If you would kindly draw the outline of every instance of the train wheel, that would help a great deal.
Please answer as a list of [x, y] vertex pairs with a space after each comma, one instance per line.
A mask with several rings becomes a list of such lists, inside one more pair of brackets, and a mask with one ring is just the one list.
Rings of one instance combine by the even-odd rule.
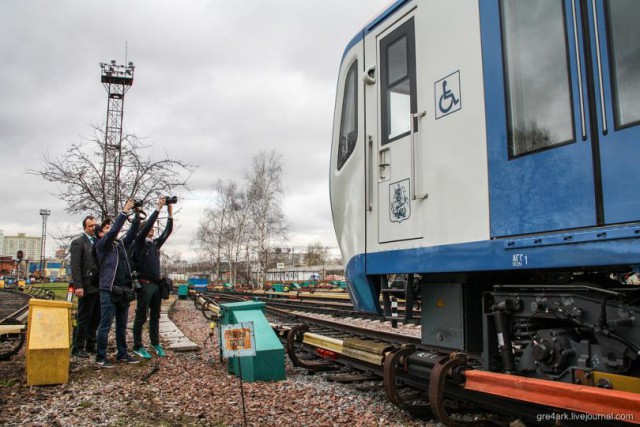
[[406, 346], [392, 351], [385, 356], [383, 366], [383, 382], [385, 391], [392, 403], [408, 412], [413, 416], [418, 417], [431, 416], [431, 410], [428, 404], [417, 403], [410, 403], [408, 399], [401, 395], [400, 391], [397, 386], [397, 369], [402, 369], [403, 359], [417, 350], [412, 346]]

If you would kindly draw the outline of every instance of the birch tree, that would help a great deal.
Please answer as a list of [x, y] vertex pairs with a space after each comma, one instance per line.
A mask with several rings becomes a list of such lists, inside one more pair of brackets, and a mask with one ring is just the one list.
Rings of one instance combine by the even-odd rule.
[[251, 239], [254, 245], [261, 267], [260, 283], [264, 283], [264, 275], [268, 266], [270, 248], [278, 241], [286, 240], [288, 228], [288, 224], [282, 208], [284, 193], [284, 188], [282, 183], [283, 173], [282, 156], [275, 150], [263, 151], [253, 157], [251, 169], [245, 174], [248, 185], [247, 194], [247, 202], [251, 220]]

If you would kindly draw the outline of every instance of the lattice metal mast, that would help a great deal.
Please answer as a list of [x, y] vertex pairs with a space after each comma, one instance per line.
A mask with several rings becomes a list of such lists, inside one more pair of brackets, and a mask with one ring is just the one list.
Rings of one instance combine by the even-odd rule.
[[101, 80], [108, 94], [103, 170], [103, 204], [109, 212], [102, 213], [115, 215], [121, 207], [121, 195], [120, 172], [122, 165], [122, 131], [124, 96], [133, 83], [134, 67], [133, 61], [125, 65], [117, 65], [113, 59], [110, 63], [101, 63]]
[[42, 217], [42, 229], [41, 246], [40, 269], [40, 276], [42, 280], [44, 280], [45, 274], [45, 265], [46, 259], [45, 255], [46, 247], [46, 227], [47, 219], [50, 214], [50, 210], [46, 209], [41, 209], [40, 214]]

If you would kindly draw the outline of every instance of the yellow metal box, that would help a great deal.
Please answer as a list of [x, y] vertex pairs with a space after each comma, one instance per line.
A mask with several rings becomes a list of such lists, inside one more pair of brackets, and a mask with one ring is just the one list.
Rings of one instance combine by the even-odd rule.
[[72, 336], [71, 327], [71, 303], [64, 301], [56, 301], [31, 299], [29, 303], [26, 356], [27, 385], [63, 384], [68, 381], [70, 357], [70, 349]]

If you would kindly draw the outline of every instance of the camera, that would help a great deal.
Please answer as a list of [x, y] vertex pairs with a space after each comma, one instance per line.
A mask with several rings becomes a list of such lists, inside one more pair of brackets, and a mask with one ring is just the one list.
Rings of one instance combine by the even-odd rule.
[[143, 200], [134, 200], [134, 208], [137, 209], [141, 208], [143, 205]]
[[177, 196], [165, 196], [165, 201], [167, 205], [172, 204], [173, 204], [177, 203], [178, 199]]
[[138, 278], [136, 271], [132, 272], [132, 288], [134, 291], [138, 291], [142, 290], [142, 286], [139, 281]]

